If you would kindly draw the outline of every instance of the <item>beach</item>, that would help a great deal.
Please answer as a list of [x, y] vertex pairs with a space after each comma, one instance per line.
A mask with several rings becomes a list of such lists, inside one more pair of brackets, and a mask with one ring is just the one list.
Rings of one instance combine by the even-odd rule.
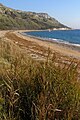
[[0, 37], [4, 37], [6, 40], [6, 38], [10, 40], [21, 47], [21, 48], [29, 54], [34, 57], [37, 57], [38, 59], [45, 56], [49, 48], [51, 51], [51, 52], [56, 53], [57, 53], [61, 56], [63, 57], [64, 56], [69, 58], [73, 58], [79, 60], [80, 60], [80, 47], [76, 46], [68, 45], [69, 44], [58, 43], [55, 41], [50, 41], [44, 40], [29, 36], [25, 36], [23, 33], [23, 32], [27, 32], [29, 30], [24, 31], [26, 30], [21, 30], [11, 31], [7, 30], [9, 31], [0, 31]]
[[[40, 106], [40, 111], [43, 110], [47, 108], [52, 105], [52, 106], [56, 105], [54, 104], [54, 100], [57, 106], [61, 103], [62, 107], [65, 107], [65, 110], [69, 104], [70, 107], [70, 104], [75, 111], [74, 104], [74, 102], [76, 107], [76, 96], [78, 96], [80, 92], [80, 64], [80, 51], [79, 47], [76, 46], [76, 47], [69, 45], [64, 44], [51, 41], [44, 40], [30, 36], [25, 36], [23, 33], [26, 31], [21, 31], [17, 30], [19, 31], [0, 31], [0, 43], [1, 51], [0, 67], [1, 69], [0, 74], [2, 77], [1, 82], [5, 83], [4, 90], [3, 88], [1, 89], [5, 91], [5, 87], [9, 91], [10, 88], [10, 99], [14, 96], [13, 92], [18, 91], [20, 92], [14, 94], [19, 96], [19, 102], [18, 100], [19, 105], [20, 105], [25, 108], [25, 105], [31, 105], [31, 102], [37, 106], [36, 101], [38, 104], [38, 101]], [[53, 107], [49, 109], [48, 109], [51, 113], [48, 115], [53, 114], [54, 111], [51, 111], [52, 109], [54, 110], [58, 107]], [[45, 118], [41, 112], [40, 112], [38, 115], [43, 117], [38, 120], [40, 120], [44, 117]], [[63, 111], [67, 112], [62, 108], [60, 110], [63, 115]], [[36, 111], [33, 108], [34, 106], [29, 109], [33, 110], [34, 113]], [[45, 111], [41, 111], [45, 116]], [[12, 102], [14, 100], [15, 102], [15, 99], [14, 99], [10, 101]], [[30, 103], [26, 101], [29, 99]], [[46, 104], [44, 103], [48, 103], [48, 106]], [[7, 82], [8, 83], [10, 84], [8, 86]], [[66, 103], [67, 102], [68, 103], [67, 106]], [[14, 104], [15, 103], [11, 104], [14, 105]], [[70, 108], [72, 111], [71, 107]], [[72, 105], [73, 102], [73, 106]]]

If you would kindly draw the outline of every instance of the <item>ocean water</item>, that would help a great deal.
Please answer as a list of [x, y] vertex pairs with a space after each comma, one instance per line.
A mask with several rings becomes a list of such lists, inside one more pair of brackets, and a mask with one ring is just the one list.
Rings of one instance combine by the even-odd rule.
[[55, 30], [51, 31], [37, 31], [27, 32], [24, 34], [36, 37], [41, 38], [44, 40], [50, 40], [63, 43], [68, 44], [77, 45], [75, 46], [80, 46], [80, 30]]

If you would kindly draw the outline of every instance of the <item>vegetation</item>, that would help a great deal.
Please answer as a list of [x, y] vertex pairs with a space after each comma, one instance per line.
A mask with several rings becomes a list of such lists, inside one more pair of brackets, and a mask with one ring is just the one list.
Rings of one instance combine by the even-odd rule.
[[58, 59], [55, 54], [51, 58], [50, 55], [50, 50], [48, 50], [48, 53], [45, 61], [38, 61], [31, 58], [25, 53], [16, 45], [10, 41], [8, 41], [3, 38], [1, 39], [0, 40], [0, 120], [57, 120], [79, 120], [80, 118], [80, 86], [78, 82], [77, 81], [77, 65], [76, 65], [72, 62], [68, 65], [65, 64], [61, 66], [61, 65], [55, 62], [58, 61]]
[[22, 29], [20, 30], [25, 29], [45, 29], [56, 28], [60, 28], [64, 27], [67, 28], [67, 27], [60, 23], [55, 19], [49, 16], [48, 14], [44, 13], [39, 13], [29, 12], [25, 12], [17, 10], [16, 10], [6, 7], [1, 4], [0, 5], [0, 29], [2, 30], [6, 29], [4, 30], [8, 29], [9, 30], [14, 29], [12, 30], [18, 29]]

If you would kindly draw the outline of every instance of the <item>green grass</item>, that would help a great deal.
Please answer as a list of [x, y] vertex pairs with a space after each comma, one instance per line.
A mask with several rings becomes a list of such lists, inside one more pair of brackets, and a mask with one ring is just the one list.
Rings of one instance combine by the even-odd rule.
[[79, 120], [80, 118], [80, 86], [78, 82], [77, 81], [77, 64], [76, 66], [72, 60], [70, 65], [65, 65], [61, 66], [60, 64], [55, 64], [58, 58], [54, 55], [53, 56], [51, 60], [51, 56], [49, 59], [49, 53], [44, 61], [38, 61], [31, 58], [25, 53], [16, 45], [9, 41], [4, 40], [0, 39], [0, 89], [0, 120], [53, 120], [57, 119], [62, 120]]

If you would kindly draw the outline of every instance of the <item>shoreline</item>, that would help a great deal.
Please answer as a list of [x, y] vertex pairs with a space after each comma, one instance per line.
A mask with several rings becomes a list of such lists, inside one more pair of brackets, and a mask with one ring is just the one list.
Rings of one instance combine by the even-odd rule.
[[[23, 35], [22, 33], [24, 32], [28, 32], [30, 30], [16, 30], [12, 31], [12, 30], [10, 31], [0, 31], [0, 37], [1, 37], [3, 33], [4, 36], [4, 37], [9, 39], [16, 43], [20, 44], [20, 46], [22, 46], [26, 48], [27, 50], [30, 49], [30, 51], [34, 51], [34, 47], [35, 49], [36, 54], [38, 52], [40, 53], [41, 51], [39, 52], [39, 49], [44, 49], [48, 50], [48, 48], [50, 48], [52, 52], [58, 53], [62, 56], [64, 56], [77, 59], [78, 60], [80, 60], [80, 47], [76, 46], [74, 46], [62, 43], [59, 43], [55, 41], [49, 40], [51, 41], [46, 40], [38, 39], [40, 38], [35, 38], [32, 36]], [[13, 39], [12, 38], [11, 34], [14, 36], [15, 40]], [[26, 44], [29, 43], [29, 45]], [[5, 32], [5, 35], [4, 33]], [[45, 52], [44, 53], [45, 55]]]
[[[38, 43], [39, 44], [40, 44], [45, 47], [49, 48], [53, 51], [55, 51], [65, 56], [67, 56], [75, 58], [80, 59], [80, 47], [76, 46], [74, 48], [74, 46], [62, 43], [59, 43], [55, 41], [50, 40], [52, 41], [50, 41], [41, 39], [41, 38], [34, 37], [32, 36], [25, 35], [21, 34], [24, 32], [28, 32], [28, 30], [26, 31], [18, 31], [17, 35], [21, 36], [19, 37], [24, 37], [25, 39], [29, 39], [30, 41], [34, 41]], [[33, 31], [34, 31], [34, 30], [33, 29]], [[19, 33], [19, 34], [18, 35], [18, 33]]]
[[[21, 36], [25, 36], [24, 37], [26, 40], [27, 38], [32, 41], [37, 41], [35, 42], [41, 43], [41, 46], [43, 42], [43, 46], [46, 47], [50, 48], [50, 49], [59, 53], [65, 56], [67, 56], [75, 58], [80, 59], [80, 46], [77, 46], [73, 44], [66, 44], [62, 42], [59, 42], [51, 40], [45, 40], [47, 39], [44, 40], [43, 38], [39, 38], [34, 36], [28, 35], [24, 35], [23, 32], [24, 31], [18, 33], [20, 34], [17, 35]], [[25, 30], [24, 32], [26, 32]], [[28, 30], [27, 31], [28, 33]]]
[[66, 47], [70, 47], [75, 50], [80, 51], [80, 44], [68, 43], [70, 42], [62, 41], [58, 41], [60, 40], [53, 38], [54, 39], [49, 38], [51, 39], [47, 38], [43, 38], [35, 36], [29, 35], [24, 32], [21, 32], [20, 34], [26, 37], [28, 37], [40, 40], [40, 41], [51, 42], [51, 43], [61, 45]]

